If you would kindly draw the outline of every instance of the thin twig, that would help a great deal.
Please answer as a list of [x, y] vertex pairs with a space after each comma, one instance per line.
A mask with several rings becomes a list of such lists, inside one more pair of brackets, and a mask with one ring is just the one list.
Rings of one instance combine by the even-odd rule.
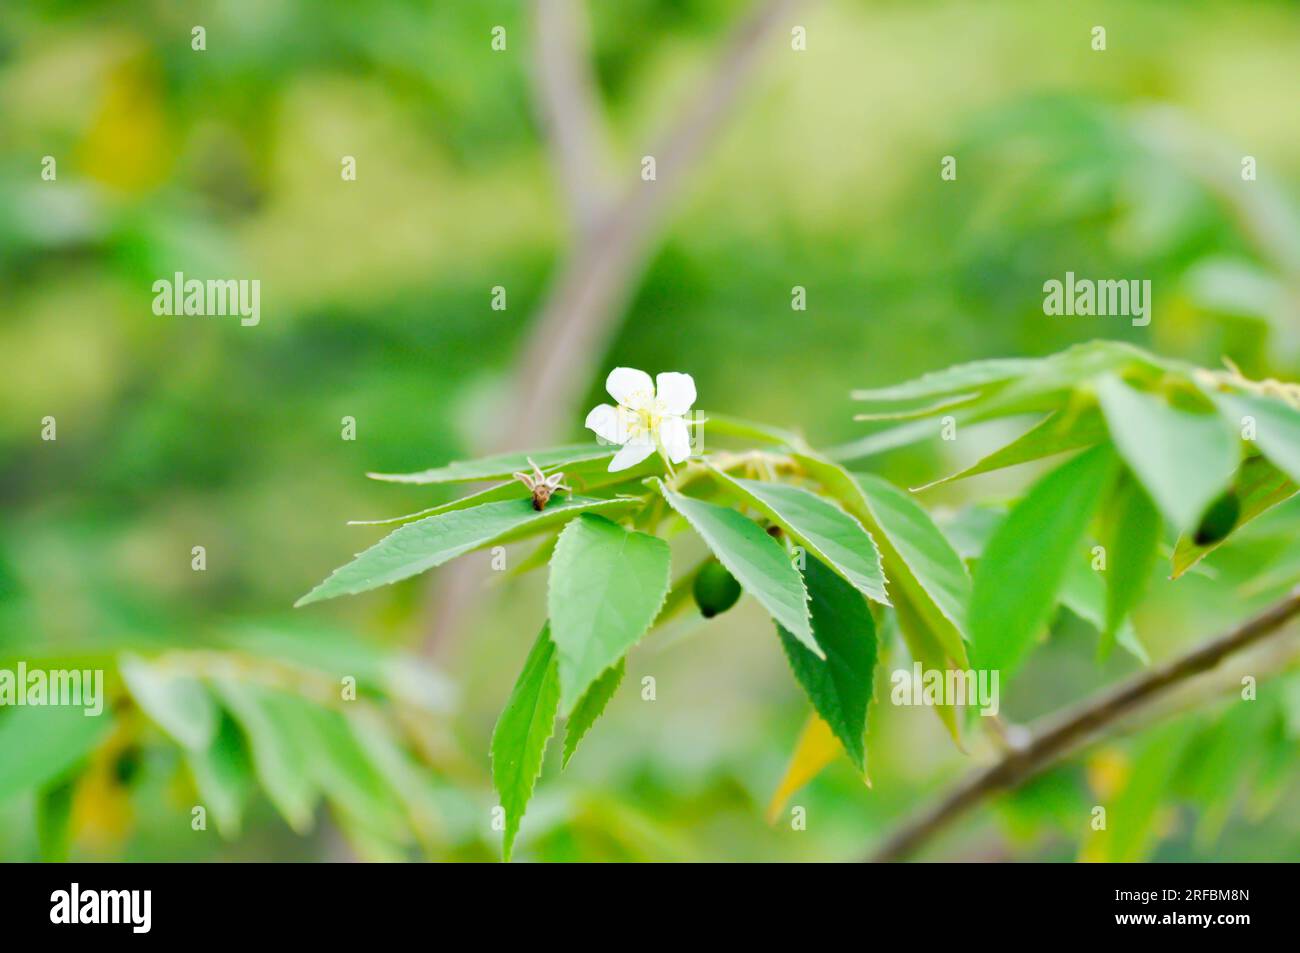
[[867, 860], [881, 863], [905, 859], [943, 829], [990, 796], [1017, 787], [1108, 726], [1163, 695], [1169, 689], [1195, 676], [1213, 669], [1226, 658], [1249, 647], [1277, 631], [1300, 612], [1300, 587], [1287, 597], [1225, 635], [1209, 641], [1181, 657], [1135, 677], [1061, 714], [1044, 720], [1041, 727], [1032, 730], [1028, 741], [1008, 752], [992, 765], [970, 774], [947, 795], [912, 818], [891, 834]]

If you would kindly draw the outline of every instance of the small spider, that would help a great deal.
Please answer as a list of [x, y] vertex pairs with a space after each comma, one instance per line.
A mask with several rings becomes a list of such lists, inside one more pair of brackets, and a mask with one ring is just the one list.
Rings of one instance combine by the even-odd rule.
[[520, 481], [531, 491], [533, 508], [537, 511], [543, 510], [556, 490], [564, 490], [572, 493], [572, 488], [562, 483], [565, 475], [560, 471], [547, 476], [531, 458], [526, 458], [533, 469], [533, 473], [517, 472], [513, 474], [514, 478]]

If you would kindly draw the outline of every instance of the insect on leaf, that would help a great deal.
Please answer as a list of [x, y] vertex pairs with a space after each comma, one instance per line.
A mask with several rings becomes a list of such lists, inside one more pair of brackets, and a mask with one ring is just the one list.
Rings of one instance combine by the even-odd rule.
[[403, 525], [343, 566], [294, 604], [300, 606], [342, 595], [359, 593], [411, 577], [480, 547], [517, 538], [524, 532], [535, 532], [568, 520], [583, 512], [594, 511], [611, 512], [639, 505], [639, 500], [619, 499], [602, 500], [574, 497], [551, 505], [542, 511], [535, 511], [529, 499], [517, 499], [484, 504], [468, 509], [443, 513]]
[[530, 459], [544, 469], [557, 466], [562, 467], [585, 461], [613, 458], [613, 450], [590, 443], [518, 453], [508, 453], [467, 461], [456, 461], [441, 467], [405, 474], [369, 473], [371, 479], [387, 482], [426, 484], [469, 482], [510, 478], [515, 471], [531, 470]]

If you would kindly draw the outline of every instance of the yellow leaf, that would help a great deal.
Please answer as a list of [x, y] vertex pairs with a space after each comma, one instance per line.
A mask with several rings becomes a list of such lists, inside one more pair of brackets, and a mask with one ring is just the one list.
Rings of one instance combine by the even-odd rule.
[[768, 823], [775, 823], [784, 805], [793, 794], [818, 775], [843, 749], [825, 721], [815, 713], [811, 713], [801, 733], [784, 776], [773, 795], [767, 813]]
[[1124, 787], [1131, 772], [1131, 764], [1123, 751], [1113, 747], [1100, 749], [1085, 762], [1085, 771], [1090, 788], [1103, 800], [1113, 799]]
[[139, 192], [154, 187], [164, 180], [171, 162], [171, 154], [162, 99], [160, 69], [156, 62], [142, 54], [120, 64], [105, 77], [101, 99], [80, 148], [81, 167], [89, 177], [124, 192]]

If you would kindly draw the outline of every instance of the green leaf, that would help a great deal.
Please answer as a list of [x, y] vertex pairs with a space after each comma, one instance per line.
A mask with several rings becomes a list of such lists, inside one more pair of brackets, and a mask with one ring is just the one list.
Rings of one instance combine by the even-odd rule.
[[[920, 663], [925, 671], [932, 670], [942, 672], [949, 668], [969, 668], [969, 662], [953, 663], [934, 629], [922, 616], [911, 600], [916, 590], [903, 591], [901, 587], [894, 594], [894, 608], [899, 632], [913, 660]], [[932, 706], [936, 715], [948, 731], [957, 747], [963, 749], [957, 708], [955, 704], [945, 702]]]
[[625, 674], [625, 662], [621, 658], [618, 663], [605, 671], [587, 690], [574, 709], [566, 724], [565, 735], [562, 758], [562, 768], [567, 766], [579, 743], [603, 712], [619, 686]]
[[1263, 454], [1279, 469], [1300, 483], [1300, 411], [1281, 401], [1247, 393], [1218, 393], [1213, 395], [1213, 399], [1227, 419], [1228, 425], [1235, 430], [1240, 427], [1242, 418], [1249, 416], [1255, 419], [1255, 440]]
[[402, 524], [452, 511], [467, 509], [486, 503], [515, 499], [530, 498], [531, 494], [519, 480], [508, 483], [502, 483], [448, 502], [409, 513], [393, 517], [371, 520], [349, 520], [347, 526], [378, 526]]
[[126, 686], [139, 707], [168, 734], [184, 748], [200, 751], [206, 749], [213, 739], [218, 723], [218, 708], [201, 682], [189, 676], [172, 673], [135, 655], [127, 654], [119, 658], [119, 670]]
[[857, 401], [887, 403], [909, 401], [984, 389], [988, 386], [1006, 382], [1024, 374], [1038, 364], [1038, 359], [1011, 358], [985, 360], [952, 366], [943, 370], [929, 373], [905, 383], [874, 389], [860, 389], [852, 392], [852, 398]]
[[[957, 366], [896, 386], [853, 393], [855, 399], [867, 402], [869, 406], [887, 411], [894, 405], [959, 394], [978, 398], [965, 404], [962, 409], [975, 411], [980, 418], [1037, 410], [1053, 410], [1061, 405], [1060, 397], [1082, 383], [1105, 373], [1123, 368], [1132, 373], [1154, 374], [1162, 370], [1165, 365], [1153, 356], [1121, 341], [1098, 340], [1075, 346], [1058, 353], [1037, 359], [995, 359]], [[946, 409], [941, 402], [930, 409], [932, 414]]]
[[404, 809], [349, 717], [338, 711], [322, 707], [282, 693], [276, 693], [274, 707], [283, 713], [286, 723], [296, 722], [306, 727], [296, 733], [304, 744], [311, 775], [347, 829], [362, 834], [365, 843], [387, 845], [387, 852], [381, 847], [381, 853], [393, 852], [399, 844], [410, 841]]
[[88, 716], [83, 708], [68, 706], [6, 706], [0, 709], [0, 803], [21, 792], [43, 787], [61, 778], [95, 749], [110, 731], [113, 721], [111, 715]]
[[612, 459], [613, 450], [591, 443], [524, 452], [500, 454], [469, 461], [456, 461], [441, 467], [405, 474], [367, 473], [368, 477], [379, 481], [415, 484], [432, 484], [481, 481], [511, 477], [514, 472], [531, 471], [530, 459], [544, 469], [598, 459]]
[[953, 395], [929, 402], [905, 406], [892, 405], [889, 409], [878, 409], [873, 412], [855, 414], [854, 421], [899, 421], [930, 417], [942, 412], [969, 405], [981, 397], [978, 393]]
[[1050, 618], [1072, 558], [1084, 558], [1080, 543], [1115, 469], [1114, 456], [1107, 446], [1084, 452], [1042, 478], [1009, 513], [988, 544], [975, 569], [971, 595], [970, 624], [975, 658], [980, 668], [1001, 671], [1004, 679], [1018, 666]]
[[[563, 466], [564, 483], [578, 493], [587, 495], [596, 490], [604, 490], [603, 497], [625, 487], [631, 494], [641, 490], [639, 482], [647, 476], [662, 472], [662, 461], [657, 457], [651, 457], [639, 464], [626, 470], [610, 473], [607, 469], [609, 458], [605, 456], [596, 459]], [[442, 504], [394, 517], [375, 520], [350, 520], [347, 524], [363, 526], [400, 524], [443, 513], [470, 508], [484, 503], [526, 498], [531, 498], [531, 492], [520, 480], [510, 480]]]
[[1239, 807], [1238, 797], [1243, 788], [1258, 789], [1261, 784], [1256, 772], [1265, 764], [1268, 743], [1279, 712], [1265, 699], [1232, 703], [1215, 723], [1208, 725], [1188, 741], [1185, 755], [1171, 786], [1200, 809], [1195, 831], [1195, 844], [1202, 852], [1212, 850], [1225, 824]]
[[433, 785], [428, 772], [405, 745], [399, 734], [402, 728], [378, 708], [352, 708], [348, 710], [348, 727], [385, 788], [399, 801], [402, 810], [427, 853], [442, 846], [442, 809], [437, 788]]
[[649, 628], [662, 605], [670, 584], [670, 549], [667, 542], [644, 533], [630, 531], [602, 517], [587, 513], [572, 521], [560, 535], [551, 563], [548, 592], [548, 609], [551, 639], [556, 647], [563, 713], [568, 715], [591, 684], [620, 659]]
[[1093, 409], [1079, 413], [1058, 411], [1042, 419], [1030, 429], [1010, 443], [984, 457], [969, 467], [913, 490], [918, 492], [955, 481], [1094, 445], [1106, 440], [1107, 432], [1100, 414]]
[[[1245, 460], [1238, 474], [1235, 489], [1240, 505], [1240, 511], [1234, 531], [1274, 507], [1292, 498], [1300, 491], [1300, 487], [1263, 456], [1252, 456]], [[1172, 567], [1172, 578], [1176, 579], [1224, 543], [1226, 539], [1206, 545], [1196, 545], [1193, 530], [1181, 535], [1175, 544]]]
[[716, 469], [712, 472], [720, 482], [738, 492], [744, 500], [762, 512], [812, 555], [828, 565], [867, 597], [885, 605], [889, 605], [879, 553], [872, 538], [859, 522], [836, 505], [803, 488], [784, 484], [737, 478]]
[[703, 413], [710, 433], [784, 446], [798, 446], [802, 441], [798, 435], [780, 428], [711, 412]]
[[873, 689], [873, 678], [877, 655], [875, 628], [869, 605], [860, 592], [815, 558], [808, 558], [803, 576], [809, 593], [812, 628], [818, 643], [825, 650], [826, 659], [818, 658], [779, 625], [778, 630], [792, 670], [816, 709], [840, 741], [859, 772], [866, 771], [865, 735], [867, 712]]
[[751, 520], [736, 511], [682, 495], [656, 481], [659, 490], [675, 511], [682, 516], [703, 539], [713, 553], [745, 590], [762, 604], [774, 620], [819, 657], [824, 657], [824, 652], [816, 643], [808, 619], [807, 595], [802, 578], [781, 546]]
[[[1103, 635], [1106, 623], [1108, 590], [1100, 572], [1092, 569], [1090, 562], [1081, 558], [1069, 562], [1066, 577], [1059, 596], [1060, 603], [1071, 612], [1097, 630], [1099, 637]], [[1125, 619], [1120, 624], [1114, 636], [1114, 642], [1144, 665], [1150, 665], [1150, 656], [1139, 640], [1131, 620]]]
[[913, 610], [934, 634], [947, 656], [962, 668], [967, 667], [967, 654], [963, 639], [967, 629], [966, 609], [971, 583], [965, 564], [926, 512], [911, 496], [884, 480], [869, 474], [852, 474], [879, 531], [874, 534], [885, 554], [885, 572], [891, 583], [906, 592]]
[[281, 699], [278, 693], [226, 677], [212, 678], [213, 688], [248, 738], [254, 772], [273, 805], [295, 832], [305, 833], [312, 828], [319, 789], [311, 772], [305, 738], [309, 736], [304, 720], [296, 710]]
[[977, 411], [980, 419], [1032, 411], [1048, 411], [1058, 409], [1098, 378], [1120, 372], [1137, 380], [1153, 382], [1167, 371], [1166, 364], [1148, 353], [1125, 343], [1106, 340], [1098, 340], [1072, 347], [1042, 359], [1022, 376], [978, 402]]
[[947, 515], [941, 526], [943, 532], [963, 560], [970, 561], [977, 559], [1006, 515], [1006, 510], [1000, 503], [973, 503]]
[[1156, 727], [1147, 733], [1132, 758], [1132, 767], [1121, 790], [1106, 807], [1108, 826], [1102, 831], [1084, 835], [1096, 841], [1083, 855], [1085, 859], [1104, 862], [1127, 863], [1142, 861], [1159, 840], [1156, 819], [1160, 806], [1164, 802], [1187, 741], [1189, 726], [1185, 719]]
[[[855, 440], [823, 450], [820, 455], [828, 461], [843, 463], [860, 460], [923, 441], [939, 435], [942, 429], [941, 424], [930, 418], [909, 421], [880, 429]], [[962, 409], [958, 409], [953, 416], [963, 423]]]
[[1192, 412], [1171, 405], [1160, 396], [1137, 390], [1117, 377], [1105, 377], [1097, 383], [1097, 395], [1118, 452], [1165, 515], [1180, 531], [1193, 528], [1211, 502], [1229, 486], [1240, 457], [1239, 443], [1233, 430], [1218, 414]]
[[[1102, 578], [1103, 573], [1092, 570], [1090, 560], [1070, 560], [1064, 584], [1059, 596], [1061, 604], [1102, 634], [1106, 624], [1107, 587]], [[959, 511], [944, 526], [945, 533], [966, 559], [978, 559], [994, 534], [1006, 518], [1006, 510], [978, 504]], [[1117, 643], [1145, 665], [1150, 665], [1149, 655], [1138, 640], [1131, 621], [1127, 619], [1121, 622], [1116, 634]]]
[[[924, 510], [910, 497], [885, 482], [860, 474], [851, 474], [841, 466], [813, 453], [795, 454], [796, 461], [853, 515], [858, 518], [878, 543], [899, 628], [913, 659], [928, 669], [944, 670], [952, 664], [961, 669], [969, 668], [964, 640], [965, 610], [971, 584], [964, 563]], [[954, 705], [933, 706], [936, 714], [960, 748], [959, 726]]]
[[72, 816], [77, 785], [75, 776], [57, 782], [39, 793], [36, 804], [36, 829], [41, 861], [45, 863], [67, 863], [72, 837]]
[[554, 553], [558, 540], [558, 535], [547, 537], [522, 559], [514, 563], [505, 573], [505, 578], [510, 579], [516, 578], [541, 567], [548, 565]]
[[[1129, 345], [1113, 341], [1092, 341], [1040, 359], [984, 362], [952, 368], [937, 375], [933, 382], [926, 378], [896, 387], [861, 393], [864, 399], [883, 411], [904, 409], [912, 414], [926, 409], [915, 404], [919, 399], [947, 394], [975, 394], [976, 399], [963, 401], [959, 406], [938, 404], [927, 409], [932, 415], [947, 411], [963, 426], [1002, 417], [1032, 413], [1055, 413], [1066, 407], [1089, 382], [1103, 374], [1122, 369], [1127, 375], [1154, 380], [1173, 366]], [[825, 452], [823, 456], [840, 462], [860, 459], [936, 436], [940, 432], [934, 420], [922, 418], [890, 427]], [[901, 402], [913, 402], [904, 408], [896, 406]]]
[[693, 600], [695, 581], [705, 566], [714, 562], [713, 558], [709, 557], [693, 567], [685, 574], [673, 582], [655, 621], [655, 625], [662, 625], [695, 604]]
[[1160, 515], [1142, 487], [1127, 475], [1119, 485], [1108, 507], [1105, 522], [1105, 547], [1107, 559], [1105, 575], [1107, 594], [1106, 611], [1100, 650], [1103, 658], [1108, 653], [1115, 635], [1146, 589], [1155, 564], [1161, 531]]
[[346, 594], [355, 594], [405, 579], [440, 565], [475, 549], [512, 538], [523, 530], [534, 531], [568, 520], [580, 513], [600, 509], [603, 513], [638, 505], [641, 501], [629, 499], [600, 500], [581, 497], [574, 497], [560, 502], [552, 502], [543, 512], [534, 510], [529, 500], [519, 499], [485, 504], [430, 517], [402, 526], [337, 570], [294, 605], [300, 606]]
[[549, 624], [544, 626], [527, 659], [521, 673], [493, 732], [491, 751], [493, 781], [505, 813], [505, 827], [503, 835], [503, 859], [509, 861], [516, 835], [541, 769], [546, 746], [553, 732], [560, 701], [560, 692], [554, 645], [549, 636]]
[[223, 838], [232, 839], [238, 836], [242, 825], [243, 811], [253, 787], [253, 779], [248, 757], [236, 724], [230, 717], [223, 715], [209, 746], [205, 749], [187, 751], [185, 757], [199, 797], [200, 804], [206, 808]]

